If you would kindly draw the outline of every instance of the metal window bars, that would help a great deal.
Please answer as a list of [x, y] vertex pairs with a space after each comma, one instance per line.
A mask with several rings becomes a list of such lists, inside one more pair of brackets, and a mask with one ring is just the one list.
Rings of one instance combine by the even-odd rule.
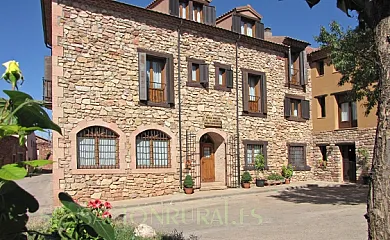
[[136, 168], [140, 169], [149, 168], [170, 168], [171, 166], [170, 138], [167, 134], [161, 131], [157, 130], [148, 130], [139, 134], [136, 138]]

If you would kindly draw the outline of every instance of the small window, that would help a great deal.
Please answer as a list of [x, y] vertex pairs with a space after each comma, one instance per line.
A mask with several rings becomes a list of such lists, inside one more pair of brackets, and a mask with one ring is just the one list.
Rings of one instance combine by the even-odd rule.
[[289, 96], [285, 98], [284, 105], [285, 110], [284, 108], [285, 117], [289, 120], [294, 120], [298, 121], [311, 119], [310, 118], [310, 105], [309, 101], [304, 99], [303, 97], [289, 95]]
[[321, 60], [317, 62], [317, 76], [323, 76], [324, 74], [325, 68], [324, 70], [325, 63], [324, 65], [324, 60]]
[[184, 19], [189, 19], [189, 6], [188, 1], [180, 1], [179, 4], [179, 17], [183, 18]]
[[198, 87], [208, 87], [209, 77], [209, 66], [202, 60], [187, 58], [188, 64], [188, 77], [187, 86]]
[[78, 169], [110, 169], [119, 168], [119, 136], [113, 131], [107, 128], [98, 126], [93, 126], [85, 129], [81, 131], [77, 134], [77, 150], [78, 154], [77, 159]]
[[346, 94], [342, 95], [337, 96], [337, 99], [339, 107], [339, 128], [346, 128], [357, 127], [357, 122], [358, 118], [357, 113], [357, 105], [355, 101], [351, 101]]
[[16, 155], [14, 153], [12, 156], [12, 163], [16, 163]]
[[261, 154], [264, 158], [266, 163], [267, 163], [267, 142], [248, 141], [244, 141], [245, 149], [245, 169], [248, 170], [254, 170], [255, 163], [256, 157]]
[[291, 51], [288, 56], [286, 60], [286, 72], [288, 81], [287, 82], [288, 86], [291, 87], [299, 89], [305, 90], [304, 88], [307, 84], [308, 80], [307, 63], [307, 55], [305, 50], [299, 51], [294, 50], [296, 51]]
[[253, 71], [247, 72], [243, 72], [244, 77], [243, 84], [243, 88], [245, 88], [243, 92], [244, 96], [244, 112], [252, 113], [259, 114], [257, 113], [263, 114], [267, 114], [267, 97], [266, 78], [264, 73], [256, 73]]
[[26, 160], [24, 154], [22, 153], [18, 153], [18, 162], [21, 162]]
[[322, 156], [322, 160], [325, 161], [327, 161], [327, 146], [319, 146]]
[[242, 18], [241, 23], [241, 34], [246, 35], [252, 37], [256, 36], [255, 35], [254, 33], [255, 31], [255, 25], [254, 21], [253, 21], [246, 19]]
[[294, 117], [301, 118], [301, 101], [296, 99], [291, 99], [291, 116]]
[[193, 9], [193, 21], [195, 21], [201, 23], [203, 18], [203, 14], [202, 9], [203, 11], [203, 6], [200, 4], [195, 4], [194, 2]]
[[226, 70], [221, 68], [219, 68], [218, 75], [218, 85], [222, 86], [226, 86]]
[[170, 149], [170, 137], [162, 131], [156, 130], [148, 130], [139, 134], [136, 138], [136, 169], [151, 168], [171, 168]]
[[230, 66], [228, 65], [221, 64], [217, 63], [214, 64], [215, 68], [215, 89], [218, 90], [230, 91], [231, 88], [233, 88], [233, 73]]
[[318, 107], [318, 118], [325, 118], [326, 116], [325, 99], [327, 98], [324, 96], [320, 96], [322, 97], [317, 97]]
[[308, 168], [306, 164], [306, 145], [304, 144], [290, 144], [288, 147], [289, 164], [291, 164], [294, 168], [296, 170], [308, 170]]
[[192, 62], [191, 71], [191, 81], [194, 82], [200, 82], [200, 69], [199, 64], [193, 63]]

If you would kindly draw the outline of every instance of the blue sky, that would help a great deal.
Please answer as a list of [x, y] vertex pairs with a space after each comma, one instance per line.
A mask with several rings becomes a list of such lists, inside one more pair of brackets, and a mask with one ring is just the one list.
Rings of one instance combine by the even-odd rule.
[[[9, 60], [15, 60], [19, 62], [25, 77], [25, 82], [20, 90], [27, 92], [36, 99], [42, 99], [42, 79], [44, 72], [44, 55], [50, 55], [50, 49], [46, 48], [43, 39], [42, 20], [40, 4], [40, 0], [14, 0], [12, 1], [1, 1], [0, 6], [1, 11], [0, 18], [0, 64]], [[353, 18], [348, 18], [346, 15], [336, 8], [336, 0], [324, 0], [317, 6], [312, 9], [309, 8], [304, 0], [247, 0], [243, 1], [233, 0], [213, 0], [212, 5], [216, 6], [217, 12], [217, 16], [222, 14], [237, 6], [249, 4], [254, 8], [262, 15], [265, 26], [271, 27], [274, 35], [285, 35], [311, 42], [313, 47], [318, 45], [313, 41], [313, 37], [319, 33], [319, 27], [323, 25], [327, 26], [332, 20], [336, 20], [343, 26], [355, 26], [357, 21]], [[149, 4], [152, 0], [122, 0], [122, 2], [144, 7]], [[1, 90], [10, 88], [1, 79], [0, 84]], [[5, 68], [1, 67], [0, 72], [2, 73]], [[4, 96], [1, 92], [0, 96]]]

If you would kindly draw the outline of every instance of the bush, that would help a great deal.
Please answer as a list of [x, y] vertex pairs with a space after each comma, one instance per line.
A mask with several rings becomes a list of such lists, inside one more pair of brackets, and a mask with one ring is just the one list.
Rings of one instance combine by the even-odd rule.
[[279, 174], [275, 173], [271, 173], [267, 178], [269, 180], [281, 181], [284, 180], [284, 177]]
[[188, 174], [185, 178], [184, 183], [184, 187], [188, 188], [192, 188], [194, 184], [192, 177], [189, 175]]
[[256, 177], [258, 180], [259, 176], [259, 172], [263, 172], [265, 169], [265, 159], [263, 154], [257, 154], [255, 158], [255, 164], [254, 164], [256, 172]]
[[252, 181], [252, 177], [248, 171], [245, 171], [242, 176], [242, 183], [248, 183]]
[[283, 166], [282, 169], [282, 176], [286, 178], [286, 179], [290, 179], [293, 175], [293, 168], [291, 164], [290, 164], [286, 166]]

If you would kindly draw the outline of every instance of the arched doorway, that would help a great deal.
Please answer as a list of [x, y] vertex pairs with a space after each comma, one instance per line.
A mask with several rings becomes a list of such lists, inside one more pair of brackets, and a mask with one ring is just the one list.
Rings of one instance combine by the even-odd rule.
[[215, 147], [214, 142], [210, 136], [209, 134], [205, 134], [201, 137], [200, 142], [200, 153], [201, 175], [201, 181], [204, 182], [214, 182], [215, 180]]

